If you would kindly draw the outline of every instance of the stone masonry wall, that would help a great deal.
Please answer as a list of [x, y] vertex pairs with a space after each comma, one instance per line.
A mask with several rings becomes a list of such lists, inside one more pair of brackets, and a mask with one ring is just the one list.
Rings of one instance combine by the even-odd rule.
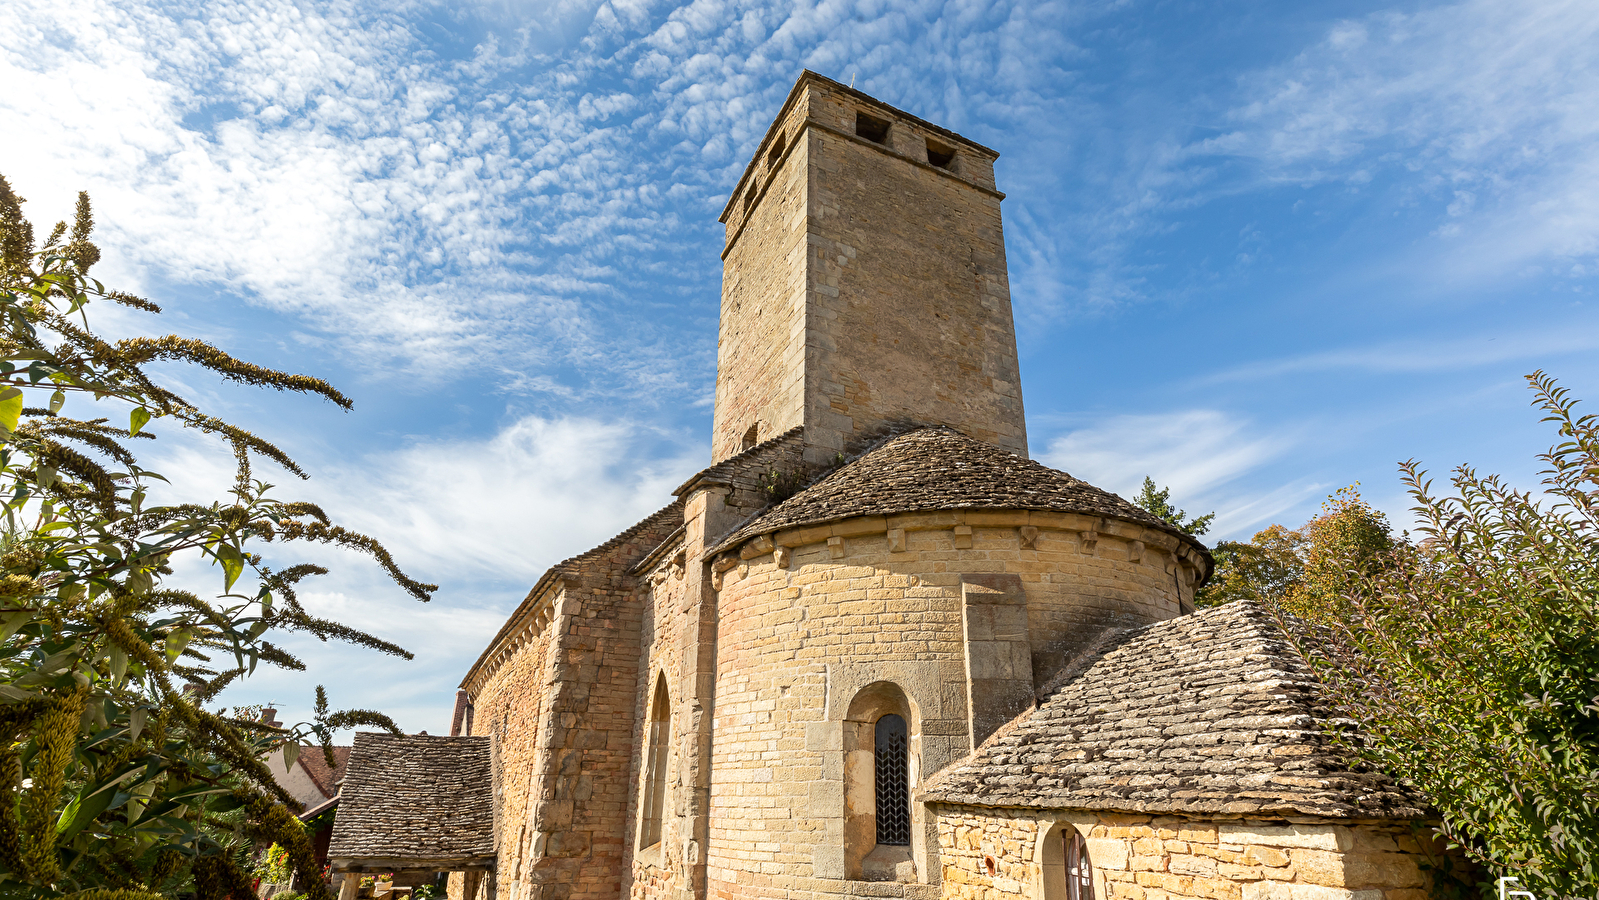
[[[810, 75], [803, 76], [751, 162], [722, 217], [727, 227], [712, 460], [719, 461], [739, 452], [752, 424], [759, 439], [804, 424], [808, 462], [823, 462], [854, 451], [884, 429], [909, 423], [944, 424], [1021, 454], [1027, 451], [998, 194], [993, 188], [994, 153], [838, 84]], [[856, 135], [856, 115], [863, 112], [891, 123], [882, 143]], [[931, 162], [934, 146], [954, 154], [942, 167]]]
[[805, 302], [805, 212], [808, 170], [806, 142], [800, 139], [806, 106], [803, 102], [790, 109], [774, 133], [781, 136], [786, 150], [775, 159], [757, 159], [750, 177], [754, 182], [733, 203], [728, 235], [737, 238], [725, 251], [719, 333], [716, 399], [713, 428], [713, 464], [740, 453], [747, 430], [756, 425], [760, 442], [803, 423], [804, 306]]
[[[633, 745], [637, 748], [631, 774], [632, 793], [628, 816], [629, 865], [626, 895], [638, 900], [648, 897], [672, 897], [687, 886], [683, 876], [683, 848], [688, 837], [684, 829], [681, 765], [686, 726], [682, 713], [680, 674], [684, 668], [679, 632], [683, 626], [686, 603], [685, 557], [680, 548], [664, 554], [654, 568], [642, 574], [639, 595], [643, 625], [640, 642], [643, 648], [636, 697]], [[644, 764], [648, 741], [647, 728], [657, 680], [664, 674], [671, 698], [670, 741], [666, 770], [661, 841], [652, 847], [638, 847], [640, 808], [644, 790]]]
[[[806, 411], [807, 441], [821, 456], [852, 451], [882, 427], [910, 422], [948, 425], [970, 436], [1026, 456], [1027, 445], [998, 194], [926, 165], [926, 133], [910, 122], [896, 119], [888, 135], [889, 150], [848, 133], [813, 128], [807, 132], [811, 187], [808, 198]], [[811, 101], [813, 119], [833, 113], [850, 121], [860, 102], [837, 91], [817, 89]], [[956, 148], [956, 162], [969, 168], [991, 161], [964, 147]]]
[[[1125, 539], [1112, 536], [1115, 527], [1098, 519], [1058, 514], [968, 511], [865, 519], [782, 532], [712, 561], [719, 591], [707, 878], [711, 896], [817, 898], [848, 894], [845, 839], [844, 720], [852, 701], [873, 684], [890, 681], [909, 698], [912, 786], [968, 750], [961, 576], [970, 572], [1018, 575], [1040, 623], [1035, 657], [1047, 665], [1090, 642], [1107, 627], [1140, 625], [1178, 614], [1177, 583], [1155, 533], [1128, 525]], [[917, 806], [913, 808], [913, 852], [920, 884], [880, 884], [872, 889], [896, 896], [936, 896], [938, 845], [933, 827]], [[667, 896], [652, 892], [635, 867], [634, 899]], [[1076, 533], [1097, 528], [1100, 537], [1091, 550], [1078, 545]], [[1138, 538], [1149, 547], [1136, 563], [1129, 560], [1126, 550]]]
[[1065, 900], [1063, 873], [1063, 829], [1075, 829], [1086, 838], [1093, 874], [1095, 900], [1425, 900], [1430, 883], [1426, 868], [1443, 853], [1441, 847], [1415, 835], [1407, 822], [1337, 822], [1322, 820], [1249, 820], [987, 809], [937, 806], [936, 810], [943, 871], [943, 896], [949, 900], [1000, 900], [1006, 898]]
[[509, 885], [523, 877], [530, 843], [527, 824], [537, 793], [537, 735], [548, 692], [547, 666], [551, 632], [547, 629], [521, 645], [499, 669], [494, 679], [474, 698], [471, 735], [494, 735], [497, 746], [499, 797], [499, 832], [496, 841], [500, 872]]
[[640, 613], [630, 569], [682, 523], [682, 508], [675, 503], [594, 551], [559, 564], [541, 584], [547, 585], [520, 610], [521, 630], [505, 634], [498, 646], [467, 678], [474, 695], [473, 733], [500, 735], [500, 805], [496, 819], [498, 866], [495, 896], [515, 900], [578, 900], [620, 897], [631, 790], [635, 695], [638, 679]]

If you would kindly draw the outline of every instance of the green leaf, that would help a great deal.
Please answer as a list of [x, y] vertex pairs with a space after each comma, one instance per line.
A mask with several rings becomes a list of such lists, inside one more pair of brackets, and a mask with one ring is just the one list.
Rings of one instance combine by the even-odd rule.
[[113, 645], [109, 651], [109, 666], [114, 686], [120, 686], [125, 677], [129, 660], [127, 653], [119, 646]]
[[147, 710], [142, 707], [135, 707], [129, 711], [129, 722], [128, 733], [130, 741], [136, 740], [146, 724], [147, 714]]
[[0, 427], [7, 433], [14, 431], [18, 424], [23, 405], [23, 392], [18, 388], [12, 386], [0, 391]]
[[0, 618], [0, 645], [8, 640], [22, 627], [32, 619], [33, 614], [26, 610], [6, 614]]
[[285, 766], [286, 769], [291, 770], [298, 759], [301, 748], [297, 743], [291, 741], [283, 744], [283, 751]]
[[[56, 830], [61, 840], [68, 839], [84, 828], [109, 806], [114, 796], [115, 792], [103, 786], [86, 798], [82, 793], [69, 804], [58, 821]], [[91, 784], [82, 789], [87, 793], [93, 785]]]
[[66, 397], [64, 391], [57, 389], [51, 396], [49, 403], [49, 411], [56, 414], [63, 407]]
[[170, 661], [175, 661], [181, 654], [193, 637], [193, 633], [188, 628], [181, 628], [172, 632], [168, 637], [166, 643], [166, 653]]
[[216, 557], [223, 567], [225, 574], [225, 591], [230, 590], [243, 571], [243, 558], [240, 552], [230, 544], [220, 543], [216, 549]]
[[130, 434], [137, 435], [140, 431], [151, 419], [151, 415], [145, 407], [140, 406], [132, 410], [130, 416]]

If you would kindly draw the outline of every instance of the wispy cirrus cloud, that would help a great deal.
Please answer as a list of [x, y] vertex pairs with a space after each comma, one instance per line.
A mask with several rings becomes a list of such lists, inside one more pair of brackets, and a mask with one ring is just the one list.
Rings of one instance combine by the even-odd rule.
[[1599, 350], [1599, 330], [1586, 320], [1579, 319], [1559, 329], [1485, 334], [1464, 338], [1446, 339], [1428, 338], [1388, 341], [1362, 346], [1325, 350], [1296, 356], [1245, 363], [1194, 379], [1197, 386], [1208, 386], [1231, 382], [1254, 383], [1285, 376], [1347, 371], [1376, 374], [1438, 372], [1492, 365], [1526, 359], [1529, 366], [1543, 366], [1563, 355]]
[[1412, 11], [1387, 11], [1333, 25], [1324, 38], [1284, 64], [1245, 76], [1241, 100], [1228, 115], [1236, 129], [1188, 147], [1190, 152], [1252, 159], [1266, 183], [1363, 185], [1381, 178], [1398, 183], [1400, 207], [1426, 203], [1434, 211], [1427, 277], [1462, 283], [1520, 273], [1528, 265], [1554, 267], [1555, 274], [1591, 275], [1599, 247], [1599, 117], [1599, 58], [1591, 50], [1599, 38], [1599, 8], [1580, 0], [1550, 0], [1516, 5], [1469, 0]]

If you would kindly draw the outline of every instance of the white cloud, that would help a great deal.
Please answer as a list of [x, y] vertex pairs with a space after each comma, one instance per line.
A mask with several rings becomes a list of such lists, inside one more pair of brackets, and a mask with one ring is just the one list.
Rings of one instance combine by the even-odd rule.
[[1231, 486], [1251, 474], [1282, 456], [1295, 446], [1300, 437], [1289, 431], [1263, 432], [1255, 423], [1218, 410], [1197, 409], [1166, 414], [1114, 416], [1068, 432], [1050, 441], [1039, 461], [1129, 499], [1137, 495], [1146, 476], [1172, 492], [1172, 502], [1192, 515], [1217, 512], [1211, 535], [1233, 535], [1290, 508], [1322, 489], [1321, 485], [1300, 481], [1278, 487], [1238, 489]]
[[1175, 498], [1201, 495], [1282, 454], [1292, 445], [1291, 437], [1258, 435], [1252, 423], [1217, 410], [1192, 410], [1168, 414], [1116, 416], [1067, 433], [1050, 441], [1040, 460], [1095, 485], [1128, 497], [1137, 493], [1145, 476], [1152, 477], [1160, 486], [1172, 488]]
[[1587, 260], [1599, 253], [1599, 119], [1591, 113], [1599, 104], [1599, 7], [1584, 0], [1550, 0], [1518, 4], [1471, 0], [1412, 13], [1385, 12], [1335, 25], [1322, 40], [1285, 65], [1246, 78], [1248, 99], [1231, 113], [1237, 131], [1188, 148], [1200, 157], [1208, 153], [1255, 158], [1269, 182], [1367, 182], [1380, 170], [1404, 183], [1415, 201], [1437, 203], [1437, 258], [1428, 275], [1462, 282], [1517, 273], [1525, 264], [1547, 260]]
[[1588, 322], [1579, 319], [1553, 331], [1498, 332], [1451, 340], [1418, 339], [1316, 352], [1294, 357], [1248, 363], [1197, 379], [1195, 384], [1210, 385], [1228, 382], [1258, 382], [1291, 374], [1349, 371], [1372, 373], [1406, 373], [1445, 371], [1527, 359], [1530, 365], [1547, 365], [1550, 359], [1561, 355], [1599, 350], [1599, 332]]
[[[276, 700], [296, 717], [307, 717], [312, 686], [322, 682], [334, 689], [336, 704], [377, 706], [400, 717], [408, 729], [437, 729], [458, 681], [536, 579], [552, 564], [598, 545], [671, 501], [671, 491], [703, 463], [706, 449], [628, 422], [526, 417], [485, 438], [426, 441], [342, 463], [311, 463], [311, 481], [284, 479], [274, 493], [284, 499], [306, 499], [321, 503], [337, 523], [380, 539], [410, 576], [442, 585], [431, 603], [419, 604], [393, 585], [371, 561], [351, 552], [316, 546], [264, 546], [270, 563], [312, 561], [330, 568], [331, 574], [303, 582], [300, 599], [314, 612], [374, 633], [418, 654], [409, 664], [362, 649], [298, 638], [286, 645], [310, 664], [308, 673], [266, 672], [223, 697], [230, 704]], [[147, 465], [174, 478], [170, 498], [157, 493], [154, 500], [209, 501], [221, 497], [232, 480], [232, 457], [213, 442], [162, 433], [160, 453], [148, 453]], [[220, 575], [193, 560], [177, 577], [202, 591], [215, 590]]]

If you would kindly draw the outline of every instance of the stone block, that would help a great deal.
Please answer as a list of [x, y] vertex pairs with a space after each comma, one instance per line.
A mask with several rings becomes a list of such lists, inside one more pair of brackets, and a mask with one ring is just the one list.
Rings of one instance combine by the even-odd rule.
[[1129, 868], [1128, 842], [1115, 838], [1095, 838], [1091, 837], [1086, 839], [1090, 858], [1095, 867], [1113, 870], [1125, 870]]
[[1332, 851], [1352, 849], [1353, 841], [1348, 828], [1340, 826], [1295, 825], [1284, 826], [1220, 825], [1217, 830], [1218, 838], [1221, 843], [1243, 845], [1262, 845], [1279, 847], [1316, 849]]

